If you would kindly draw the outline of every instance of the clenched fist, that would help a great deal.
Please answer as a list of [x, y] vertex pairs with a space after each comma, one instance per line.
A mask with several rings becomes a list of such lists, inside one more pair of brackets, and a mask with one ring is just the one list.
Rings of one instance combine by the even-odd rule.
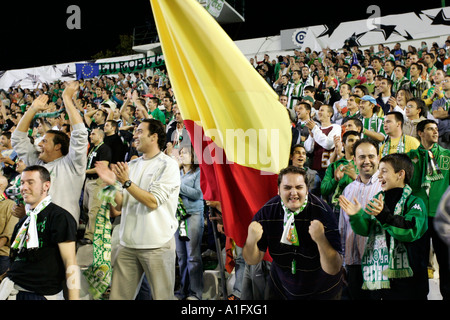
[[314, 220], [310, 222], [309, 232], [313, 241], [314, 241], [317, 243], [324, 239], [324, 227], [322, 223], [318, 220]]
[[248, 228], [248, 234], [247, 241], [251, 243], [255, 243], [259, 241], [261, 238], [263, 233], [263, 229], [261, 224], [259, 222], [255, 221], [251, 222]]

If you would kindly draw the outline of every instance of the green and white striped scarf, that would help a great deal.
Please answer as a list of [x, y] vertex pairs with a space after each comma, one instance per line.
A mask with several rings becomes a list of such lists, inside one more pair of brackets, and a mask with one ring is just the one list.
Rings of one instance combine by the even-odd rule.
[[432, 182], [440, 180], [444, 178], [441, 170], [438, 165], [433, 153], [436, 152], [437, 144], [434, 144], [430, 150], [426, 150], [421, 144], [419, 150], [420, 154], [424, 157], [427, 165], [423, 167], [422, 178], [422, 182], [421, 187], [425, 189], [428, 196], [429, 192]]
[[100, 300], [110, 285], [112, 273], [111, 260], [111, 232], [110, 209], [110, 205], [117, 206], [114, 200], [116, 192], [116, 186], [112, 185], [113, 186], [108, 186], [99, 191], [98, 196], [102, 201], [102, 203], [96, 218], [96, 223], [93, 241], [93, 263], [83, 273], [90, 286], [89, 290], [94, 300]]
[[[406, 248], [403, 243], [391, 236], [389, 250], [387, 246], [385, 231], [375, 217], [371, 216], [376, 225], [375, 230], [371, 230], [362, 259], [362, 269], [364, 282], [362, 288], [366, 290], [371, 290], [386, 289], [390, 288], [390, 284], [389, 279], [398, 278], [405, 278], [410, 277], [414, 274], [410, 267]], [[404, 205], [412, 190], [410, 186], [406, 185], [403, 190], [402, 195], [394, 210], [394, 215], [398, 215], [402, 214]], [[378, 193], [375, 197], [378, 197]]]
[[296, 211], [292, 211], [286, 207], [283, 201], [281, 199], [281, 203], [284, 213], [284, 227], [282, 236], [280, 242], [289, 245], [299, 246], [299, 240], [297, 231], [295, 225], [295, 216], [299, 214], [299, 213], [303, 211], [307, 204], [308, 199], [308, 195], [306, 195], [305, 200], [301, 207]]
[[37, 226], [37, 215], [48, 206], [51, 202], [51, 196], [46, 196], [34, 209], [30, 209], [30, 205], [25, 205], [27, 218], [22, 225], [19, 230], [11, 246], [12, 249], [22, 251], [22, 249], [30, 250], [39, 248], [39, 244]]

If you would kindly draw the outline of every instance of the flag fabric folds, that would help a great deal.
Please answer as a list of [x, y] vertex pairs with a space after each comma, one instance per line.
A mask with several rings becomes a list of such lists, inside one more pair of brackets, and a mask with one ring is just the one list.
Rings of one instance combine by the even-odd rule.
[[288, 165], [292, 135], [290, 122], [287, 110], [279, 101], [276, 93], [251, 65], [229, 37], [211, 15], [196, 0], [150, 0], [169, 76], [179, 108], [200, 164], [201, 172], [201, 185], [205, 200], [221, 201], [225, 233], [239, 246], [244, 246], [248, 227], [254, 214], [271, 198], [277, 194], [277, 175], [280, 170]]
[[76, 64], [76, 72], [77, 80], [84, 79], [90, 79], [95, 77], [99, 75], [99, 64], [95, 63], [86, 63], [82, 64]]

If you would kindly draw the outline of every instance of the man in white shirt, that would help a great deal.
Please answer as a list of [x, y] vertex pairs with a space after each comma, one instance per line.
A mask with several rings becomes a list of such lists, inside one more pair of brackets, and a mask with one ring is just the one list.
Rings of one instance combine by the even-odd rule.
[[180, 185], [180, 177], [178, 165], [176, 161], [161, 151], [165, 146], [165, 134], [164, 125], [157, 119], [144, 119], [139, 125], [135, 132], [134, 137], [137, 150], [144, 155], [128, 163], [120, 162], [112, 166], [112, 171], [106, 164], [97, 162], [96, 167], [98, 175], [109, 185], [116, 185], [118, 181], [122, 186], [123, 192], [117, 191], [115, 196], [116, 210], [121, 211], [121, 221], [119, 234], [120, 242], [111, 283], [111, 300], [134, 300], [139, 284], [144, 274], [149, 282], [154, 300], [174, 300], [175, 270], [175, 240], [174, 236], [178, 226], [176, 215]]
[[[364, 209], [366, 205], [381, 189], [381, 184], [378, 178], [379, 152], [377, 143], [367, 139], [363, 139], [356, 142], [354, 146], [354, 160], [359, 173], [356, 179], [346, 186], [341, 196], [353, 202], [355, 197]], [[348, 215], [343, 211], [341, 206], [339, 220], [339, 231], [344, 254], [344, 263], [347, 275], [347, 290], [343, 291], [347, 293], [349, 299], [353, 300], [368, 299], [369, 297], [367, 290], [361, 290], [363, 280], [361, 266], [361, 261], [366, 243], [367, 238], [354, 233], [350, 224]]]

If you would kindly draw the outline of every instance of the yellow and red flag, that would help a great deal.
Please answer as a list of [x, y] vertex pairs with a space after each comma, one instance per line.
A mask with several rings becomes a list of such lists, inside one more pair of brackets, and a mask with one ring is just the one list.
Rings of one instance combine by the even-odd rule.
[[279, 101], [276, 93], [253, 67], [212, 16], [196, 0], [150, 0], [167, 69], [176, 100], [200, 164], [201, 174], [201, 185], [205, 200], [221, 201], [225, 233], [239, 246], [244, 246], [248, 227], [254, 214], [271, 198], [277, 194], [277, 175], [281, 169], [288, 165], [292, 135], [290, 121], [287, 110]]

